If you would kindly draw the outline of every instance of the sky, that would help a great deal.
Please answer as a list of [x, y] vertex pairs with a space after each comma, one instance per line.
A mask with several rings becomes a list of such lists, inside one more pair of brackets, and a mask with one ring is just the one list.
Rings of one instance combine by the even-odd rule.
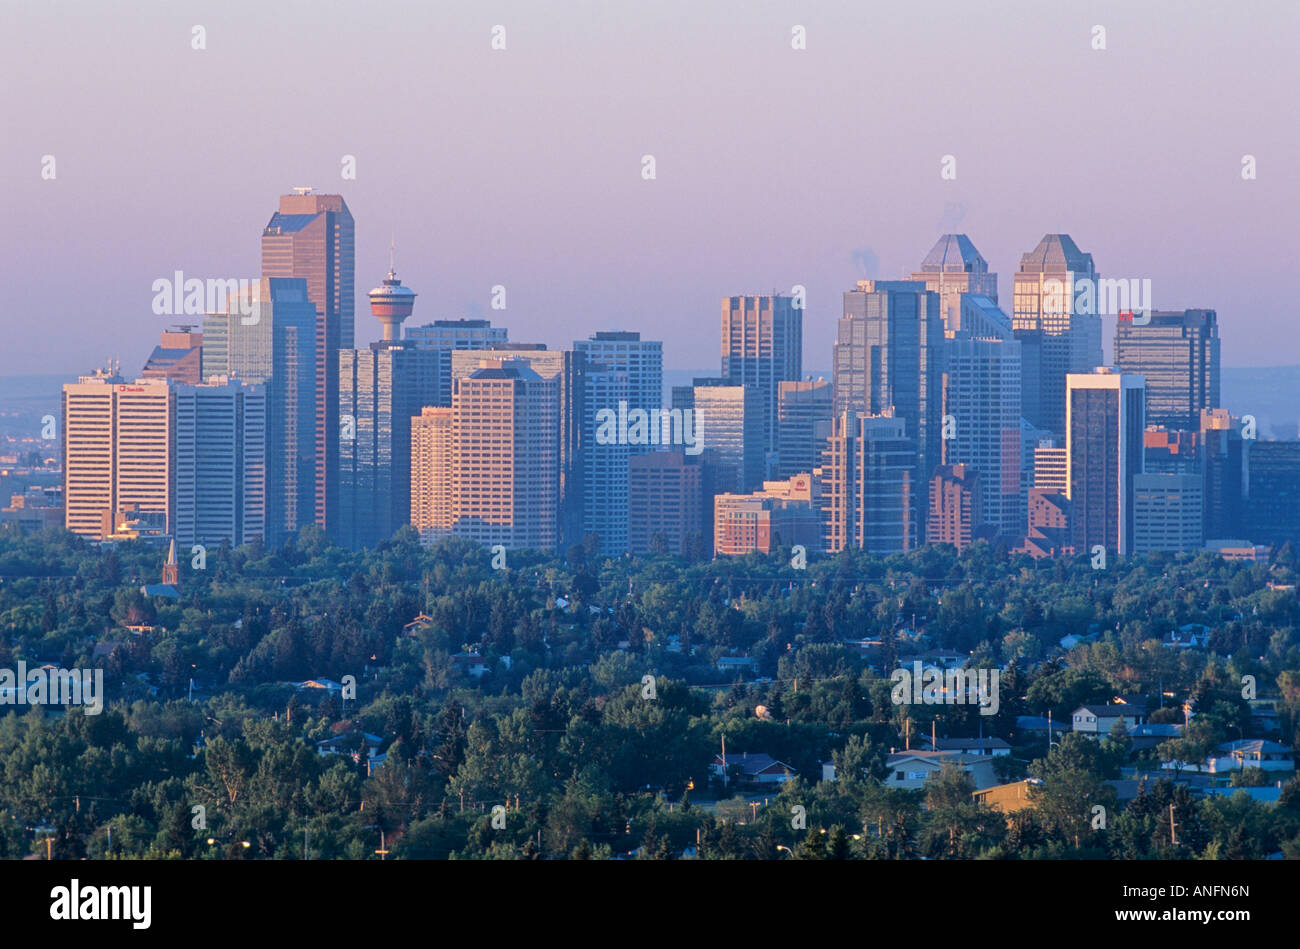
[[[299, 185], [344, 195], [356, 221], [357, 344], [381, 336], [364, 294], [383, 279], [393, 238], [400, 278], [419, 294], [409, 326], [441, 318], [489, 317], [517, 340], [565, 346], [600, 329], [629, 329], [663, 341], [667, 368], [716, 367], [722, 296], [806, 288], [804, 369], [827, 370], [843, 293], [864, 277], [899, 279], [914, 270], [942, 232], [966, 232], [997, 273], [1004, 310], [1019, 257], [1048, 233], [1069, 233], [1105, 277], [1150, 278], [1155, 308], [1217, 308], [1225, 366], [1300, 364], [1300, 335], [1294, 331], [1295, 212], [1300, 203], [1300, 129], [1295, 112], [1300, 5], [1286, 0], [1099, 2], [707, 0], [504, 2], [142, 2], [119, 4], [0, 0], [0, 287], [3, 291], [0, 375], [89, 371], [111, 356], [136, 373], [170, 319], [152, 313], [153, 281], [171, 277], [257, 277], [260, 234], [282, 194]], [[506, 310], [490, 308], [495, 285], [506, 287]], [[944, 155], [955, 159], [956, 179], [940, 177]], [[1245, 155], [1254, 156], [1256, 178], [1242, 179]], [[344, 155], [355, 159], [355, 180], [343, 179]], [[495, 26], [504, 26], [505, 49], [492, 49]], [[654, 156], [654, 179], [643, 178], [644, 155]], [[803, 27], [806, 49], [793, 49], [795, 27]], [[1097, 26], [1105, 27], [1105, 50], [1094, 49]]]

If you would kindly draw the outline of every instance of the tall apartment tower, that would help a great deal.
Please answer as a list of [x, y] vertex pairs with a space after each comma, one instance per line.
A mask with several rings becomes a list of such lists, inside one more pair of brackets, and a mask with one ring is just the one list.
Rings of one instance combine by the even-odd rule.
[[978, 472], [976, 484], [981, 496], [976, 514], [1001, 535], [1016, 536], [1024, 532], [1024, 523], [1021, 511], [1021, 346], [1012, 333], [1011, 321], [988, 296], [961, 293], [957, 305], [959, 329], [948, 331], [944, 392], [943, 461], [948, 465], [964, 465]]
[[295, 194], [281, 196], [279, 208], [264, 228], [261, 241], [262, 277], [305, 278], [309, 299], [316, 309], [315, 358], [315, 455], [320, 462], [315, 473], [314, 519], [319, 526], [332, 533], [336, 525], [338, 496], [338, 350], [354, 347], [354, 300], [355, 239], [352, 215], [341, 195], [313, 193], [310, 188], [298, 188]]
[[[1065, 422], [1065, 377], [1071, 373], [1088, 373], [1102, 364], [1101, 325], [1095, 293], [1084, 293], [1084, 284], [1090, 282], [1095, 290], [1097, 277], [1091, 254], [1082, 253], [1068, 234], [1049, 234], [1031, 251], [1023, 255], [1013, 282], [1013, 328], [1022, 345], [1023, 416], [1036, 427], [1061, 435]], [[1080, 307], [1075, 302], [1080, 299], [1093, 301], [1093, 305]]]
[[405, 328], [405, 339], [417, 348], [434, 350], [439, 353], [439, 390], [436, 405], [449, 407], [451, 403], [452, 379], [451, 353], [456, 350], [483, 350], [505, 345], [509, 339], [506, 327], [493, 327], [489, 321], [484, 319], [457, 319], [453, 320], [437, 320], [421, 326]]
[[784, 479], [811, 471], [820, 464], [834, 423], [833, 388], [830, 382], [819, 379], [804, 381], [782, 381], [778, 384], [777, 407], [777, 448], [778, 452], [777, 477]]
[[872, 416], [888, 413], [905, 423], [906, 436], [915, 440], [916, 489], [911, 495], [915, 508], [910, 522], [923, 526], [928, 509], [927, 496], [929, 475], [941, 459], [942, 407], [945, 346], [939, 294], [927, 290], [921, 281], [859, 281], [856, 290], [844, 292], [844, 317], [839, 321], [837, 341], [834, 346], [834, 406], [837, 417], [848, 411]]
[[336, 536], [340, 544], [355, 549], [374, 546], [390, 538], [396, 530], [408, 523], [410, 510], [411, 458], [411, 420], [436, 400], [438, 387], [438, 353], [411, 347], [404, 340], [377, 341], [365, 349], [347, 349], [339, 352], [340, 433], [338, 466], [339, 476], [339, 498]]
[[452, 498], [453, 448], [452, 408], [440, 406], [423, 407], [420, 415], [411, 419], [411, 455], [410, 522], [420, 534], [421, 543], [427, 546], [451, 535], [454, 522]]
[[918, 492], [915, 442], [906, 435], [906, 423], [902, 419], [848, 412], [837, 418], [835, 431], [829, 441], [822, 470], [822, 500], [826, 521], [826, 551], [834, 554], [848, 547], [882, 555], [905, 552], [917, 546], [916, 496]]
[[1096, 545], [1123, 556], [1134, 551], [1134, 476], [1144, 473], [1145, 394], [1142, 376], [1117, 373], [1101, 366], [1091, 374], [1067, 374], [1066, 429], [1067, 478], [1072, 546], [1081, 553], [1090, 553]]
[[997, 304], [997, 274], [989, 272], [987, 262], [965, 234], [946, 234], [941, 236], [923, 261], [920, 270], [913, 273], [909, 279], [924, 283], [927, 290], [937, 293], [940, 301], [940, 311], [945, 330], [951, 332], [964, 328], [961, 319], [961, 296], [965, 294], [979, 294]]
[[778, 417], [777, 400], [779, 382], [786, 380], [799, 380], [802, 375], [802, 302], [784, 294], [723, 297], [721, 307], [721, 376], [730, 383], [744, 385], [755, 390], [762, 406], [762, 435], [764, 453], [776, 451]]
[[452, 475], [453, 532], [487, 545], [554, 551], [558, 544], [559, 484], [559, 381], [543, 377], [522, 360], [485, 359], [479, 369], [454, 383], [452, 412], [453, 466]]
[[174, 539], [184, 548], [197, 544], [216, 547], [226, 540], [236, 547], [266, 535], [268, 491], [268, 457], [267, 453], [268, 409], [267, 388], [215, 375], [206, 385], [175, 385], [175, 505]]
[[98, 540], [113, 532], [120, 512], [127, 510], [156, 515], [165, 534], [171, 531], [174, 515], [172, 484], [174, 457], [174, 395], [172, 385], [167, 379], [140, 379], [128, 385], [115, 371], [100, 371], [63, 386], [62, 399], [65, 528], [81, 536]]
[[1142, 374], [1146, 381], [1147, 423], [1177, 430], [1194, 431], [1199, 430], [1201, 411], [1220, 407], [1220, 345], [1216, 311], [1207, 309], [1189, 309], [1180, 311], [1151, 311], [1148, 323], [1136, 323], [1131, 313], [1119, 314], [1114, 344], [1115, 368], [1117, 372]]
[[309, 299], [306, 279], [263, 278], [242, 298], [227, 302], [226, 312], [207, 314], [204, 319], [203, 378], [219, 375], [251, 385], [265, 385], [268, 405], [267, 454], [268, 477], [266, 542], [277, 547], [302, 527], [315, 522], [319, 462], [317, 433], [316, 308]]

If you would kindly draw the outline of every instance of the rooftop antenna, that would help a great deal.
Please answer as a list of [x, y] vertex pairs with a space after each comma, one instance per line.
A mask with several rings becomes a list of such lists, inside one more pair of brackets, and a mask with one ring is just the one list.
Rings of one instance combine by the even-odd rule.
[[390, 274], [395, 272], [395, 233], [394, 231], [390, 239]]

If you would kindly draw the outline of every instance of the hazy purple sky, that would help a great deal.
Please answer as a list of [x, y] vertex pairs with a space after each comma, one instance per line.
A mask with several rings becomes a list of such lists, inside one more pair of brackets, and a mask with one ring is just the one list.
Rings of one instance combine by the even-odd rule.
[[[260, 233], [282, 193], [299, 184], [344, 194], [357, 222], [357, 342], [379, 337], [363, 294], [384, 277], [390, 233], [397, 232], [399, 276], [420, 294], [411, 323], [478, 314], [508, 326], [512, 339], [563, 345], [603, 328], [635, 329], [663, 341], [669, 368], [716, 365], [720, 297], [806, 285], [805, 369], [827, 369], [841, 293], [862, 276], [899, 277], [915, 267], [943, 230], [967, 232], [999, 275], [1004, 310], [1019, 257], [1048, 232], [1069, 232], [1105, 276], [1150, 277], [1156, 308], [1217, 307], [1226, 366], [1297, 363], [1294, 212], [1300, 202], [1300, 130], [1296, 115], [1300, 6], [1292, 2], [839, 2], [835, 0], [655, 0], [651, 2], [250, 2], [101, 4], [5, 1], [0, 7], [0, 215], [0, 284], [5, 292], [0, 373], [82, 372], [115, 355], [128, 373], [138, 371], [166, 320], [151, 313], [152, 281], [179, 269], [195, 277], [257, 276]], [[492, 285], [507, 286], [507, 311], [489, 310]], [[942, 155], [956, 156], [957, 181], [940, 180]], [[657, 180], [641, 179], [641, 155], [655, 155]], [[341, 180], [341, 157], [356, 156], [357, 180]], [[506, 26], [506, 51], [489, 48], [493, 25]], [[1258, 180], [1241, 180], [1244, 154], [1256, 156]], [[41, 180], [42, 155], [55, 155], [57, 179]], [[191, 50], [192, 25], [206, 27], [206, 50]], [[806, 27], [807, 50], [791, 49], [793, 25]], [[1095, 24], [1106, 27], [1107, 50], [1090, 48]]]

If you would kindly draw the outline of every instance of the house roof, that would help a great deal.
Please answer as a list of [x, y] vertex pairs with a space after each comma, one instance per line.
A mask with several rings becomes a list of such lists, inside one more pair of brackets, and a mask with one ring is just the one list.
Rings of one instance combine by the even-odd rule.
[[1291, 748], [1277, 742], [1261, 739], [1244, 739], [1223, 743], [1214, 750], [1221, 753], [1231, 753], [1235, 752], [1252, 753], [1270, 752], [1269, 753], [1289, 752]]
[[[740, 765], [745, 775], [754, 775], [770, 772], [774, 770], [788, 771], [792, 774], [798, 773], [795, 769], [765, 753], [743, 753], [739, 754], [728, 754], [725, 759], [728, 769], [736, 765]], [[714, 761], [716, 765], [722, 766], [722, 755], [715, 755]]]
[[1076, 715], [1082, 711], [1086, 711], [1099, 718], [1118, 718], [1124, 716], [1131, 716], [1142, 713], [1143, 709], [1132, 706], [1119, 705], [1086, 704], [1075, 709], [1072, 715]]
[[989, 750], [994, 749], [1005, 749], [1010, 750], [1010, 745], [1005, 740], [995, 737], [989, 737], [981, 738], [976, 737], [972, 738], [938, 738], [934, 743], [934, 749], [940, 751], [963, 751], [973, 749]]

